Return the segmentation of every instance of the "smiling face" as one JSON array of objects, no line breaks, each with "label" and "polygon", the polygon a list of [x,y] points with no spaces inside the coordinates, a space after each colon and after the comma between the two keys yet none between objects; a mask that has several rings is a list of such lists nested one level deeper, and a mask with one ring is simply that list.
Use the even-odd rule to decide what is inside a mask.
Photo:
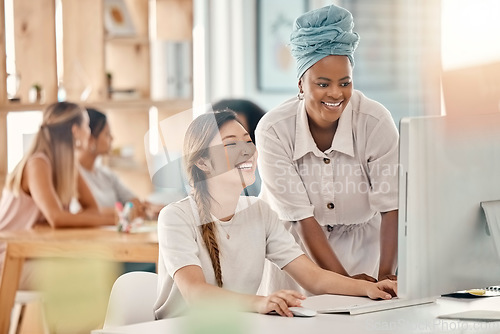
[{"label": "smiling face", "polygon": [[248,133],[241,124],[232,119],[220,127],[219,134],[211,141],[209,149],[209,156],[205,163],[206,171],[209,178],[213,179],[217,178],[217,182],[221,181],[226,186],[232,184],[243,187],[247,187],[255,182],[255,174],[257,155],[255,147]]},{"label": "smiling face", "polygon": [[300,91],[304,93],[304,100],[307,114],[310,121],[316,126],[320,128],[330,128],[335,125],[345,108],[351,98],[353,89],[352,80],[352,67],[347,56],[330,55],[322,59],[316,63],[306,71],[298,83]]}]

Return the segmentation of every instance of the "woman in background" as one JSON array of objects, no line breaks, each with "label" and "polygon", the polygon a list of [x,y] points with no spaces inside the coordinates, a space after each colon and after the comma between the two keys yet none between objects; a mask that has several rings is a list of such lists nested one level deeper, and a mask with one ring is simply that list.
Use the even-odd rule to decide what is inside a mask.
[{"label": "woman in background", "polygon": [[87,108],[89,116],[89,124],[91,133],[86,148],[78,151],[78,158],[80,165],[80,172],[91,190],[99,206],[104,210],[115,210],[115,203],[119,202],[124,205],[127,202],[133,202],[133,216],[138,216],[146,218],[147,203],[141,202],[133,192],[126,187],[116,174],[106,167],[96,162],[100,155],[107,155],[111,150],[111,145],[113,138],[110,127],[105,114],[95,109]]},{"label": "woman in background", "polygon": [[[212,107],[214,111],[229,109],[236,112],[237,119],[249,134],[253,142],[255,143],[255,130],[260,119],[265,115],[265,111],[263,109],[253,102],[245,99],[224,99],[215,103]],[[261,189],[261,181],[258,169],[257,168],[255,174],[256,178],[255,182],[244,189],[245,196],[258,196]]]},{"label": "woman in background", "polygon": [[376,283],[352,279],[320,268],[305,256],[276,215],[264,201],[254,197],[240,196],[243,188],[254,182],[257,154],[249,134],[236,119],[236,115],[230,111],[203,114],[194,120],[186,132],[184,144],[184,164],[192,189],[191,196],[165,207],[160,213],[158,224],[159,256],[159,295],[154,308],[157,319],[175,317],[186,313],[188,305],[208,302],[212,307],[215,303],[226,302],[244,311],[266,313],[274,311],[283,316],[292,316],[289,306],[299,306],[305,297],[295,291],[285,290],[275,291],[266,296],[255,295],[261,281],[266,258],[284,270],[308,291],[317,294],[329,293],[368,296],[374,299],[389,299],[396,293],[396,283],[388,280]]},{"label": "woman in background", "polygon": [[[387,278],[396,279],[398,214],[398,132],[390,112],[383,106],[353,88],[354,51],[360,38],[353,30],[354,23],[351,13],[340,7],[331,5],[302,14],[296,19],[290,40],[292,54],[297,62],[298,96],[286,101],[266,114],[259,123],[256,134],[262,185],[261,197],[273,208],[302,245],[305,252],[323,268],[344,275],[374,281]],[[295,288],[295,283],[269,265],[270,271],[265,280],[269,285],[269,291],[279,288]]]},{"label": "woman in background", "polygon": [[[79,151],[78,158],[80,165],[79,171],[87,183],[97,202],[101,209],[107,212],[111,212],[115,210],[115,203],[120,202],[123,206],[127,201],[133,204],[131,213],[131,217],[139,217],[147,219],[156,219],[161,208],[139,200],[121,181],[115,173],[108,168],[96,162],[99,156],[109,154],[113,138],[110,127],[105,114],[95,109],[87,108],[89,116],[89,123],[91,134],[89,138],[87,147]],[[133,263],[125,262],[123,272],[138,271],[143,271],[156,272],[155,263]]]},{"label": "woman in background", "polygon": [[[76,104],[68,102],[60,102],[48,106],[43,113],[43,121],[30,149],[8,177],[0,202],[0,230],[4,231],[30,229],[37,223],[48,223],[52,228],[73,227],[84,227],[116,224],[117,219],[115,212],[102,213],[99,208],[90,190],[78,171],[75,151],[85,148],[90,134],[88,113],[84,108]],[[70,213],[69,206],[72,198],[76,198],[80,204],[81,210],[77,213]],[[5,244],[1,243],[0,248],[0,268],[2,267],[5,250]]]}]

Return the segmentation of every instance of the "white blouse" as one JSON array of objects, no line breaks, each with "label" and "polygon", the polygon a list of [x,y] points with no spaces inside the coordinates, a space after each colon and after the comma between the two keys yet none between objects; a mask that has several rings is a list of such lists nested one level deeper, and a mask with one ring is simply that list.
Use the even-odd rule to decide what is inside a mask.
[{"label": "white blouse", "polygon": [[314,216],[320,225],[360,224],[368,221],[379,213],[398,209],[398,132],[391,115],[387,109],[379,103],[364,96],[361,92],[354,90],[349,103],[340,117],[338,127],[330,148],[323,152],[318,149],[310,132],[304,102],[294,97],[267,113],[260,121],[256,130],[256,137],[258,156],[258,164],[262,180],[261,197],[277,212],[282,220],[296,221]]}]

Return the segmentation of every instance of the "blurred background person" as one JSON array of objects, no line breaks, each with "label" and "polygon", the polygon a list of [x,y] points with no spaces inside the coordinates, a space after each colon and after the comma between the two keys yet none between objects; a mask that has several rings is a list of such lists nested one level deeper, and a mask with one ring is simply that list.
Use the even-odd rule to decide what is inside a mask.
[{"label": "blurred background person", "polygon": [[115,203],[119,202],[123,205],[127,202],[133,202],[133,216],[139,216],[145,218],[150,218],[153,214],[150,210],[147,215],[148,204],[141,201],[119,178],[115,173],[105,166],[101,164],[98,158],[103,155],[109,154],[111,150],[113,138],[107,118],[105,114],[93,108],[87,108],[89,116],[89,125],[91,133],[86,148],[78,152],[78,158],[80,165],[80,172],[87,183],[100,207],[105,211],[115,210]]},{"label": "blurred background person", "polygon": [[[79,171],[87,183],[101,209],[107,212],[115,211],[115,203],[120,202],[123,206],[127,202],[133,203],[131,218],[138,217],[149,219],[156,219],[161,208],[153,205],[147,202],[142,202],[118,177],[114,172],[99,162],[97,158],[110,153],[113,138],[110,126],[104,113],[92,108],[87,108],[89,119],[90,134],[86,148],[78,152],[78,158],[80,165]],[[155,272],[155,263],[124,263],[124,272],[139,270]]]},{"label": "blurred background person", "polygon": [[[6,184],[0,202],[0,231],[7,231],[31,229],[37,224],[48,224],[54,228],[82,227],[108,225],[114,225],[118,218],[114,211],[102,212],[99,207],[86,183],[77,168],[76,152],[86,148],[90,134],[88,113],[85,108],[71,102],[60,102],[49,105],[44,111],[42,123],[29,150],[7,178]],[[28,260],[23,269],[23,274],[20,284],[20,289],[30,289],[33,281],[33,271]],[[69,207],[72,198],[76,198],[80,205],[80,210],[75,213],[70,212]],[[5,244],[0,243],[0,269],[3,265]]]}]

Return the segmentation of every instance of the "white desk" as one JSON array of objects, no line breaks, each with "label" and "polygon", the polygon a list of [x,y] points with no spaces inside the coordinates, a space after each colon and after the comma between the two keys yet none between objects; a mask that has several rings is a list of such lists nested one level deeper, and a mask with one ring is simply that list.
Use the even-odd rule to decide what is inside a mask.
[{"label": "white desk", "polygon": [[[500,310],[500,297],[489,297],[491,298],[463,299],[440,298],[436,303],[352,316],[341,314],[323,314],[310,318],[287,318],[283,317],[250,313],[232,313],[223,316],[221,321],[225,324],[232,324],[236,328],[226,332],[250,334],[282,333],[291,334],[319,334],[346,333],[350,334],[365,333],[397,334],[412,333],[500,333],[500,321],[492,322],[479,322],[438,319],[436,316],[470,310]],[[124,334],[137,333],[160,334],[213,333],[222,332],[203,323],[203,319],[196,317],[187,316],[185,317],[143,323],[104,330],[94,330],[91,334]],[[209,318],[214,320],[212,313]]]}]

